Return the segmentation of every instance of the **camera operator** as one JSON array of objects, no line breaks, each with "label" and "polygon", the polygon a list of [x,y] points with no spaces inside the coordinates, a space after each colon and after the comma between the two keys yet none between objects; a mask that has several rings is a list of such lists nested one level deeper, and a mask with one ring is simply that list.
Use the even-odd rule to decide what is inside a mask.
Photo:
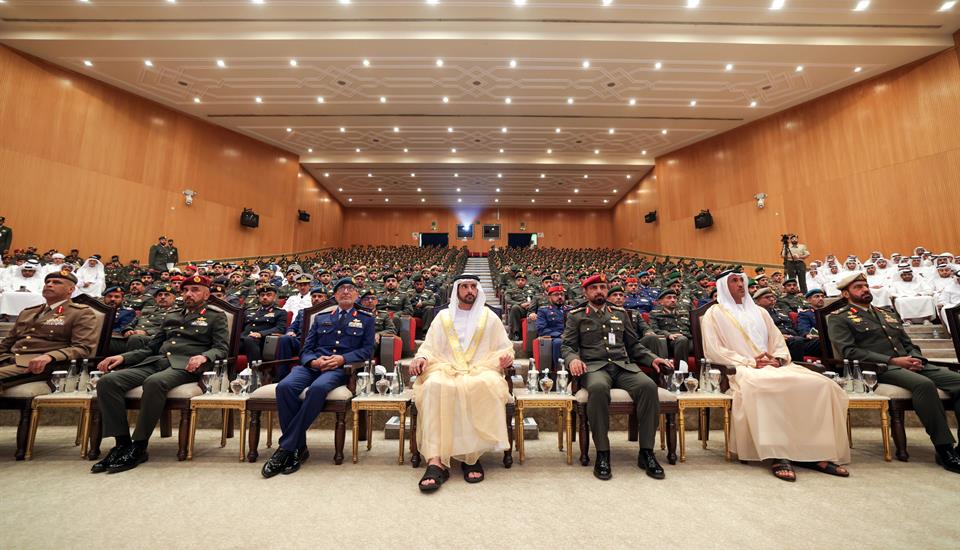
[{"label": "camera operator", "polygon": [[785,234],[781,236],[782,240],[782,246],[781,255],[784,261],[784,265],[785,279],[797,279],[801,288],[801,293],[805,294],[807,290],[806,285],[806,267],[804,261],[810,254],[805,245],[798,242],[798,236],[795,234]]}]

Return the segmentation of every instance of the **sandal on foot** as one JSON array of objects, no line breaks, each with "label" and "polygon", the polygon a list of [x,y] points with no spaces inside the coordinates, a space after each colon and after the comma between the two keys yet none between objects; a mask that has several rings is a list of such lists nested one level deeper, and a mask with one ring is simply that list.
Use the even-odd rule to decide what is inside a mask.
[{"label": "sandal on foot", "polygon": [[786,460],[778,460],[773,463],[772,470],[773,475],[779,479],[790,482],[796,482],[796,474],[790,462]]},{"label": "sandal on foot", "polygon": [[[483,467],[479,461],[473,465],[469,465],[465,463],[461,463],[464,480],[468,483],[478,483],[484,480],[485,477]],[[473,473],[480,473],[479,477],[468,477]]]},{"label": "sandal on foot", "polygon": [[[449,471],[446,469],[436,465],[428,465],[424,474],[419,483],[419,488],[421,492],[428,493],[438,490],[443,483],[449,478]],[[426,484],[423,483],[428,480],[432,480],[433,484]]]},{"label": "sandal on foot", "polygon": [[825,466],[821,466],[819,462],[803,462],[796,465],[806,468],[812,469],[820,472],[839,477],[849,477],[850,474],[848,470],[837,464],[832,462],[827,462]]}]

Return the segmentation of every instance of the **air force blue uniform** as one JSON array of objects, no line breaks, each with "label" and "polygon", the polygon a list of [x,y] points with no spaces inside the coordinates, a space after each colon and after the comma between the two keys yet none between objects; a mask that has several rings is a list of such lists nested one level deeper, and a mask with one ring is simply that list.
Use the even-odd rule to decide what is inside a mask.
[{"label": "air force blue uniform", "polygon": [[[306,431],[323,409],[328,392],[347,383],[347,374],[344,367],[324,371],[308,366],[314,360],[325,356],[342,355],[346,365],[366,361],[372,357],[374,348],[375,320],[369,313],[352,307],[345,312],[338,307],[331,312],[317,315],[312,321],[308,335],[300,355],[300,365],[295,367],[277,386],[276,395],[278,406],[278,414],[282,432],[279,444],[284,450],[296,451],[306,445]],[[307,388],[306,397],[301,402],[300,395]]]},{"label": "air force blue uniform", "polygon": [[563,307],[552,304],[540,307],[537,311],[537,318],[536,323],[538,336],[551,336],[552,356],[553,362],[552,366],[555,371],[561,356],[562,334],[564,329],[567,309]]}]

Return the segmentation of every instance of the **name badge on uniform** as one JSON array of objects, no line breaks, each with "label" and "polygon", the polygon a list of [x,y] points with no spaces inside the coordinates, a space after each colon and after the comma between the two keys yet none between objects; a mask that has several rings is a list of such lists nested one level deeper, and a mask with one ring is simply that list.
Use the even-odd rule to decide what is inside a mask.
[{"label": "name badge on uniform", "polygon": [[191,321],[191,326],[208,326],[208,323],[205,317],[200,317],[192,322]]},{"label": "name badge on uniform", "polygon": [[275,314],[273,312],[265,314],[265,317],[270,318],[276,317],[275,316]]},{"label": "name badge on uniform", "polygon": [[359,319],[353,319],[348,325],[348,327],[353,328],[362,328],[363,324],[362,323]]},{"label": "name badge on uniform", "polygon": [[61,316],[57,316],[48,319],[43,322],[43,325],[52,326],[61,326],[65,325],[65,318]]},{"label": "name badge on uniform", "polygon": [[608,333],[608,342],[611,346],[616,344],[616,338],[615,333],[611,331],[611,332]]}]

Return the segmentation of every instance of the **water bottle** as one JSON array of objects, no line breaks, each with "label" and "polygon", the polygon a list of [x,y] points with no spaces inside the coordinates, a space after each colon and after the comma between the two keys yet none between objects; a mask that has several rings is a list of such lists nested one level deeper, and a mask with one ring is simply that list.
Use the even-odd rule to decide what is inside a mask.
[{"label": "water bottle", "polygon": [[395,370],[397,381],[397,394],[399,395],[405,391],[405,386],[402,374],[402,369],[400,361],[395,361]]},{"label": "water bottle", "polygon": [[861,370],[859,364],[859,360],[854,360],[852,370],[852,379],[853,393],[865,393],[865,386]]},{"label": "water bottle", "polygon": [[701,358],[700,364],[699,383],[700,391],[709,393],[714,391],[710,382],[708,374],[710,367],[710,361],[705,358]]},{"label": "water bottle", "polygon": [[252,371],[251,382],[248,392],[252,392],[259,388],[261,383],[261,372],[260,367],[263,363],[262,359],[257,361],[253,362],[251,370]]},{"label": "water bottle", "polygon": [[848,393],[853,393],[853,384],[851,367],[849,359],[844,359],[842,375],[840,380],[841,382],[841,387]]},{"label": "water bottle", "polygon": [[79,375],[78,364],[77,360],[70,360],[70,364],[65,383],[64,392],[68,393],[77,391]]},{"label": "water bottle", "polygon": [[215,374],[213,383],[212,388],[212,394],[218,394],[223,393],[223,387],[224,383],[223,379],[224,375],[223,362],[220,360],[214,360],[214,370]]},{"label": "water bottle", "polygon": [[88,393],[91,393],[89,386],[90,371],[88,359],[83,359],[79,373],[78,384],[77,391]]},{"label": "water bottle", "polygon": [[537,393],[538,387],[538,372],[534,365],[532,365],[528,368],[527,379],[527,389],[529,393]]}]

